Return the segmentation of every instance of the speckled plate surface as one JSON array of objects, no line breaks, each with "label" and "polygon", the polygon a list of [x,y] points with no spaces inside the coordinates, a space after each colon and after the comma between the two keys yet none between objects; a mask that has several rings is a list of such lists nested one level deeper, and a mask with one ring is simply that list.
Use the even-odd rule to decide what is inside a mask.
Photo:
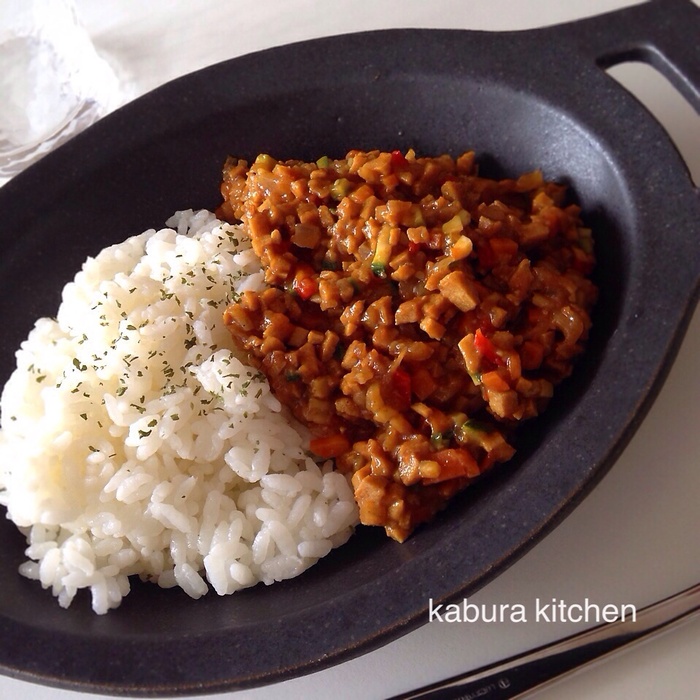
[{"label": "speckled plate surface", "polygon": [[624,60],[643,58],[662,70],[699,110],[700,56],[693,40],[700,32],[700,11],[685,0],[657,0],[607,16],[545,29],[503,34],[429,30],[393,30],[318,40],[249,55],[179,79],[117,111],[0,189],[0,379],[4,384],[14,365],[14,353],[38,316],[55,314],[61,289],[89,254],[152,226],[159,226],[177,209],[217,206],[220,170],[227,153],[248,157],[266,151],[281,158],[341,156],[350,148],[414,148],[423,155],[476,149],[485,175],[514,175],[540,166],[548,177],[568,182],[596,236],[599,265],[596,273],[602,294],[588,351],[545,415],[522,432],[518,457],[457,499],[450,508],[400,546],[378,532],[361,529],[350,543],[295,580],[219,598],[212,594],[196,602],[177,591],[138,583],[118,611],[94,617],[85,597],[65,611],[39,586],[16,574],[25,542],[10,522],[0,522],[0,671],[26,680],[103,693],[138,695],[195,694],[261,685],[317,670],[377,647],[427,621],[428,599],[442,603],[474,592],[506,568],[571,511],[612,464],[643,417],[668,370],[698,296],[700,272],[700,196],[666,133],[603,69]]}]

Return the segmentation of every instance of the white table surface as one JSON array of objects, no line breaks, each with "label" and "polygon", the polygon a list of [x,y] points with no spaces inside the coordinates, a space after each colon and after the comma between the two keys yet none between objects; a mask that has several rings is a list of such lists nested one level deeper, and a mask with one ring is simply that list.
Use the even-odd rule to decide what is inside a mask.
[{"label": "white table surface", "polygon": [[[469,601],[478,604],[522,603],[530,610],[537,598],[625,603],[641,606],[700,581],[699,537],[700,455],[700,377],[695,364],[700,356],[700,312],[696,312],[674,367],[656,403],[628,448],[594,492],[548,537]],[[367,0],[325,2],[305,0],[78,0],[78,8],[99,49],[118,63],[138,95],[189,71],[261,48],[342,32],[394,27],[442,27],[493,30],[529,28],[635,4],[629,0],[594,0],[584,4],[547,0]],[[380,699],[525,650],[580,630],[580,624],[534,622],[522,623],[429,623],[383,648],[324,671],[284,683],[251,690],[216,695],[219,700],[272,700],[278,698]],[[682,627],[536,694],[540,700],[560,698],[594,700],[700,698],[700,618]],[[619,74],[658,115],[680,145],[696,181],[700,183],[700,117],[673,99],[674,93],[641,69],[619,70]],[[97,700],[98,696],[35,685],[0,676],[0,700]]]}]

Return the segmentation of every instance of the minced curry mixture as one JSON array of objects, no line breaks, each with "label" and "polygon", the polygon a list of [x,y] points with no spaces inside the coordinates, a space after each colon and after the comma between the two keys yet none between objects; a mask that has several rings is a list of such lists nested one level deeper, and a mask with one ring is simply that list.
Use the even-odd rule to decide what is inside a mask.
[{"label": "minced curry mixture", "polygon": [[265,271],[266,289],[242,293],[225,311],[225,321],[236,344],[258,362],[276,394],[312,432],[311,450],[321,458],[334,458],[337,469],[350,474],[362,524],[383,526],[390,537],[402,541],[484,471],[514,455],[510,436],[515,425],[542,412],[556,385],[571,373],[574,358],[583,351],[597,290],[589,278],[594,265],[591,231],[582,224],[579,206],[566,203],[566,189],[532,172],[515,179],[494,180],[479,176],[472,151],[459,156],[417,157],[414,152],[351,151],[343,159],[320,158],[317,162],[281,161],[262,154],[251,164],[230,157],[223,169],[221,219],[244,223]]}]

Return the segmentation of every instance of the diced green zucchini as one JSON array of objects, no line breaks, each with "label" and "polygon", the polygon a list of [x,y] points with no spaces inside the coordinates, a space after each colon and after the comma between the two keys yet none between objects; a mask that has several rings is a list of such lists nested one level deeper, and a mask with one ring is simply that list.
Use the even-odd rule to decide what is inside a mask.
[{"label": "diced green zucchini", "polygon": [[353,184],[345,178],[339,178],[331,185],[330,192],[331,197],[336,201],[340,201],[350,193]]},{"label": "diced green zucchini", "polygon": [[455,215],[449,220],[442,224],[442,229],[443,233],[449,236],[461,234],[464,228],[464,225],[459,215]]},{"label": "diced green zucchini", "polygon": [[493,426],[488,423],[478,420],[470,419],[461,426],[458,436],[458,441],[463,444],[478,446],[490,453],[505,456],[507,454],[511,454],[511,450],[502,434]]},{"label": "diced green zucchini", "polygon": [[462,427],[471,430],[488,433],[493,431],[494,427],[488,423],[484,421],[480,421],[475,419],[469,419],[464,423]]},{"label": "diced green zucchini", "polygon": [[407,225],[412,227],[416,227],[425,226],[425,220],[421,209],[418,204],[412,205],[410,221]]},{"label": "diced green zucchini", "polygon": [[586,253],[591,254],[593,251],[593,242],[591,233],[591,229],[582,227],[578,228],[579,237],[578,242],[580,246]]},{"label": "diced green zucchini", "polygon": [[432,432],[430,439],[431,445],[436,449],[440,449],[444,448],[449,445],[450,442],[454,436],[454,431],[449,430],[442,432]]},{"label": "diced green zucchini", "polygon": [[265,170],[272,171],[276,164],[276,160],[271,156],[267,154],[259,154],[256,158],[254,164],[260,167]]},{"label": "diced green zucchini", "polygon": [[386,269],[390,259],[392,251],[392,247],[390,241],[391,229],[388,225],[384,225],[378,233],[376,246],[373,258],[371,264],[371,269],[374,274],[379,277],[386,277]]}]

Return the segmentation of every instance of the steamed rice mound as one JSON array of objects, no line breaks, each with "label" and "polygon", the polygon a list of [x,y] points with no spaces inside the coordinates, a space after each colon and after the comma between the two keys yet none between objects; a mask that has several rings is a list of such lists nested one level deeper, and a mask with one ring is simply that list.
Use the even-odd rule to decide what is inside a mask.
[{"label": "steamed rice mound", "polygon": [[8,516],[26,535],[28,546],[21,573],[51,590],[62,606],[68,607],[79,589],[90,588],[93,609],[100,614],[118,606],[130,588],[129,577],[136,575],[166,588],[177,586],[196,599],[212,588],[221,596],[260,582],[268,584],[297,575],[348,539],[357,521],[356,504],[345,476],[331,470],[331,462],[319,466],[307,453],[308,438],[271,393],[266,379],[233,349],[221,313],[237,294],[263,285],[259,262],[239,227],[222,224],[209,212],[180,212],[161,231],[149,230],[88,259],[74,281],[66,286],[56,319],[40,319],[17,354],[17,367],[3,391],[0,418],[0,504],[7,506]]}]

